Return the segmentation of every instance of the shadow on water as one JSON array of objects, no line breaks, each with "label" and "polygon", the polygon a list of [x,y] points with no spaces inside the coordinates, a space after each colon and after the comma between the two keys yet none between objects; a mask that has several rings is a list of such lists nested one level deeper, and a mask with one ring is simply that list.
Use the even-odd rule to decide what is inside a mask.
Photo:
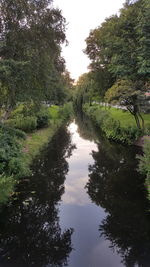
[{"label": "shadow on water", "polygon": [[59,210],[59,202],[64,191],[64,185],[65,177],[68,172],[68,165],[66,158],[71,156],[72,150],[76,147],[72,146],[70,133],[63,127],[54,138],[47,150],[43,152],[39,159],[36,159],[33,165],[33,172],[32,177],[23,181],[18,185],[15,196],[11,203],[9,205],[1,207],[0,216],[0,266],[3,267],[9,266],[18,267],[23,267],[34,266],[38,267],[47,266],[67,266],[67,259],[72,250],[71,237],[73,229],[68,229],[62,232],[60,227],[58,214]]},{"label": "shadow on water", "polygon": [[[53,139],[49,146],[33,164],[33,172],[31,177],[23,180],[18,186],[15,195],[9,204],[0,208],[0,267],[61,267],[66,266],[73,267],[138,267],[150,267],[150,204],[147,198],[147,192],[144,183],[144,177],[137,172],[137,162],[136,155],[139,151],[133,147],[127,147],[108,141],[100,132],[100,130],[95,128],[90,121],[85,118],[78,115],[75,120],[78,125],[78,133],[74,137],[77,143],[77,148],[72,143],[71,134],[65,127],[60,130]],[[69,189],[78,198],[79,193],[82,204],[74,202],[67,202],[61,205],[61,201]],[[65,224],[62,226],[62,214]],[[65,187],[67,180],[70,187]],[[72,224],[75,231],[74,235],[72,236],[73,231]],[[91,206],[91,201],[96,205]],[[79,153],[84,154],[81,158]],[[82,180],[86,183],[80,183]],[[72,247],[76,248],[72,251]],[[80,252],[78,248],[82,248]]]},{"label": "shadow on water", "polygon": [[112,250],[117,251],[121,255],[123,266],[131,267],[135,266],[148,267],[150,266],[150,204],[147,197],[147,191],[144,184],[144,178],[137,171],[137,163],[136,154],[139,152],[137,148],[131,147],[127,147],[107,141],[104,136],[97,142],[98,136],[94,131],[94,127],[85,117],[83,121],[79,116],[77,120],[80,130],[80,134],[86,138],[96,141],[98,145],[98,151],[92,151],[92,156],[95,164],[89,165],[89,180],[86,186],[87,191],[93,203],[104,208],[107,215],[105,219],[100,222],[99,231],[101,236],[110,241]]}]

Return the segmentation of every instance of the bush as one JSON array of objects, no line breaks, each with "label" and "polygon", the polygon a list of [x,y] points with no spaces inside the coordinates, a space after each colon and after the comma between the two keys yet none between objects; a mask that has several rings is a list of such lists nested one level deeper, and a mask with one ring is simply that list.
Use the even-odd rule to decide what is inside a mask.
[{"label": "bush", "polygon": [[140,159],[139,168],[140,172],[144,174],[145,175],[147,175],[147,178],[150,184],[150,141],[148,140],[146,140],[144,144],[143,151],[144,151],[144,155],[142,156],[137,157]]},{"label": "bush", "polygon": [[118,142],[129,144],[131,144],[141,135],[141,131],[135,126],[129,126],[128,128],[122,127],[121,128],[119,120],[116,120],[111,117],[110,112],[102,109],[98,105],[90,106],[88,105],[90,104],[85,104],[83,108],[83,111],[94,121],[96,125],[100,127],[105,134],[106,134],[107,138],[114,140]]},{"label": "bush", "polygon": [[73,106],[71,102],[64,104],[64,106],[60,109],[59,113],[61,118],[65,120],[66,120],[72,117],[74,112],[73,111]]},{"label": "bush", "polygon": [[41,128],[46,127],[49,125],[50,116],[48,108],[41,108],[41,110],[37,113],[36,118],[37,116],[37,128]]},{"label": "bush", "polygon": [[0,125],[0,130],[1,132],[5,132],[5,134],[8,134],[12,136],[12,137],[16,137],[22,139],[26,140],[24,139],[26,139],[26,134],[21,130],[10,127],[6,125]]},{"label": "bush", "polygon": [[22,130],[26,132],[30,132],[34,131],[37,127],[37,118],[34,116],[27,116],[25,117],[21,115],[13,119],[11,119],[7,121],[7,125],[8,125],[15,128]]},{"label": "bush", "polygon": [[50,121],[51,120],[55,121],[60,118],[60,113],[59,112],[60,108],[59,107],[55,105],[56,106],[52,106],[48,108],[49,112]]},{"label": "bush", "polygon": [[18,140],[18,139],[15,135],[11,135],[10,133],[11,131],[6,128],[1,128],[0,131],[0,174],[1,176],[4,172],[7,176],[10,176],[15,175],[15,177],[20,177],[28,174],[29,173],[29,169],[27,167],[25,163],[24,156],[22,151],[22,147]]}]

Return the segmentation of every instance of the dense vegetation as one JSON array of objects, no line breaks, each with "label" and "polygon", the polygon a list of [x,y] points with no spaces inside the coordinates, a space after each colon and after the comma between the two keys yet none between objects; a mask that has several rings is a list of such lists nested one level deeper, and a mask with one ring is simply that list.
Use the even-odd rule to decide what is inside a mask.
[{"label": "dense vegetation", "polygon": [[[74,102],[75,106],[84,110],[88,116],[93,119],[98,126],[100,126],[108,138],[126,143],[131,144],[141,135],[150,135],[150,98],[147,93],[150,92],[150,29],[149,25],[150,17],[150,0],[138,0],[134,1],[130,0],[126,0],[124,6],[120,11],[119,15],[114,15],[108,18],[99,26],[95,29],[92,30],[86,40],[86,47],[85,52],[91,61],[89,68],[89,72],[82,75],[77,82],[77,93]],[[104,102],[113,105],[123,106],[131,115],[135,121],[130,127],[130,120],[126,122],[120,118],[126,116],[122,114],[118,119],[118,111],[114,112],[115,116],[112,116],[112,111],[109,112],[95,105],[95,102],[100,103]],[[149,168],[150,164],[149,153],[149,145],[145,144],[144,150],[145,154],[144,158],[142,159],[140,170],[144,170],[149,177]],[[143,114],[147,112],[147,117]]]},{"label": "dense vegetation", "polygon": [[90,106],[89,104],[85,104],[83,107],[83,111],[88,115],[88,117],[92,119],[95,123],[106,135],[109,139],[129,145],[134,143],[138,138],[141,134],[141,132],[134,124],[132,125],[128,124],[124,125],[121,124],[120,120],[118,120],[112,116],[109,110],[106,110],[101,107],[98,105],[94,105]]},{"label": "dense vegetation", "polygon": [[120,10],[120,14],[112,16],[106,19],[103,24],[91,31],[89,36],[86,40],[86,47],[85,52],[89,57],[91,61],[89,73],[83,74],[79,79],[77,83],[77,88],[78,92],[75,101],[77,105],[81,105],[86,102],[92,103],[92,100],[114,103],[125,106],[127,109],[134,117],[138,128],[144,130],[144,120],[142,116],[142,111],[147,111],[148,105],[146,98],[145,93],[150,87],[149,79],[150,69],[149,56],[150,58],[150,30],[149,26],[150,12],[150,2],[147,0],[138,0],[133,2],[131,1],[126,1],[123,8]]},{"label": "dense vegetation", "polygon": [[[32,121],[32,117],[28,117],[22,118],[17,125],[15,124],[11,127],[3,123],[0,128],[0,178],[0,193],[1,197],[0,200],[0,204],[8,200],[8,196],[13,194],[14,187],[18,182],[19,178],[27,176],[30,174],[30,165],[32,161],[39,153],[46,143],[47,144],[50,140],[50,139],[61,125],[67,119],[72,115],[72,111],[71,104],[67,103],[62,107],[54,106],[46,108],[41,109],[34,118],[34,123],[30,121]],[[16,120],[18,121],[17,116],[12,123]]]},{"label": "dense vegetation", "polygon": [[0,87],[1,95],[0,102],[0,106],[2,114],[1,119],[7,118],[11,112],[19,102],[31,102],[38,103],[42,101],[48,102],[63,103],[67,97],[66,82],[67,73],[65,69],[65,64],[64,60],[61,56],[61,44],[66,42],[65,31],[65,20],[58,9],[53,9],[51,0],[29,1],[24,0],[18,1],[1,0],[1,30],[0,39],[1,43],[0,58],[0,76],[1,80]]},{"label": "dense vegetation", "polygon": [[146,175],[146,185],[148,189],[149,195],[149,200],[150,198],[150,140],[147,139],[144,144],[144,149],[143,147],[144,155],[139,157],[140,161],[139,167],[139,171],[143,174]]},{"label": "dense vegetation", "polygon": [[0,189],[1,197],[0,202],[6,201],[8,196],[13,192],[13,188],[19,178],[30,174],[29,165],[34,156],[38,153],[44,143],[48,142],[49,138],[55,132],[57,128],[71,113],[71,104],[63,105],[72,99],[73,87],[73,81],[65,67],[65,62],[61,55],[61,45],[66,42],[65,30],[66,22],[60,10],[54,8],[51,0],[41,0],[37,1],[33,0],[28,1],[24,0],[18,1],[2,0],[0,4],[0,138]]}]

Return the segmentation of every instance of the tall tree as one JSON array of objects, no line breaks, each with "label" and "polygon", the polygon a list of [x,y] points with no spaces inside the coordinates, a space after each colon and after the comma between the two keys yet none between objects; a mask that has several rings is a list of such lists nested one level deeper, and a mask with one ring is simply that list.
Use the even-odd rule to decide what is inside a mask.
[{"label": "tall tree", "polygon": [[[139,0],[135,1],[126,1],[125,5],[120,11],[120,15],[113,16],[105,20],[105,22],[99,27],[92,31],[89,36],[86,40],[87,46],[85,51],[93,63],[91,64],[94,69],[97,65],[102,68],[107,70],[113,77],[115,85],[114,88],[111,84],[112,87],[111,92],[118,84],[117,80],[129,81],[128,85],[131,84],[130,90],[122,91],[121,98],[126,95],[132,98],[133,109],[136,113],[136,115],[141,117],[140,110],[140,105],[139,90],[142,96],[144,94],[146,85],[149,81],[150,67],[149,61],[150,51],[150,33],[149,26],[150,6],[150,2],[147,0]],[[128,86],[122,86],[122,90],[126,90]],[[114,90],[114,92],[118,92],[118,90]],[[117,94],[116,99],[119,98]],[[108,87],[106,90],[110,88]]]},{"label": "tall tree", "polygon": [[[53,9],[51,0],[32,0],[28,1],[24,0],[2,0],[0,6],[0,30],[1,28],[0,38],[1,76],[1,90],[8,91],[8,99],[11,91],[14,91],[14,100],[13,105],[10,98],[11,106],[15,105],[18,100],[18,96],[21,96],[21,101],[24,95],[24,100],[32,99],[35,100],[40,99],[44,100],[52,97],[53,94],[49,92],[54,88],[59,91],[61,86],[55,86],[64,70],[64,61],[61,57],[61,45],[65,40],[65,20],[58,9]],[[16,73],[16,64],[22,66],[26,65],[27,74],[23,78],[20,74],[20,83],[18,83],[18,88],[15,92],[11,83],[5,82],[10,80],[10,76],[16,79],[16,75],[19,75],[20,72]],[[25,92],[20,94],[20,90]],[[9,71],[7,71],[9,66]]]}]

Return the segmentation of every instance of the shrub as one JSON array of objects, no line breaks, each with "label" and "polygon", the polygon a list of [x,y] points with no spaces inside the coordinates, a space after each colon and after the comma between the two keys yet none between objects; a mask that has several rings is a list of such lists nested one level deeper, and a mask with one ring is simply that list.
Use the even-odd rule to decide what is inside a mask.
[{"label": "shrub", "polygon": [[22,147],[18,140],[18,139],[15,135],[11,135],[7,128],[1,128],[0,131],[0,174],[1,176],[4,172],[7,176],[10,176],[15,175],[15,177],[18,177],[26,175],[29,173],[29,170],[26,165],[22,151]]},{"label": "shrub", "polygon": [[147,178],[149,181],[150,184],[150,141],[148,140],[146,140],[144,144],[143,151],[144,151],[144,155],[142,156],[137,157],[140,159],[139,168],[140,172],[144,174],[145,175],[147,175]]},{"label": "shrub", "polygon": [[41,128],[46,127],[49,125],[50,116],[48,108],[44,108],[44,107],[36,114],[37,120],[37,128]]},{"label": "shrub", "polygon": [[13,119],[8,120],[7,123],[9,126],[22,130],[26,132],[30,132],[34,131],[37,127],[37,118],[34,116],[27,116],[25,117],[21,115]]},{"label": "shrub", "polygon": [[123,143],[131,144],[141,135],[141,131],[135,126],[129,126],[128,128],[122,127],[120,125],[120,121],[112,118],[109,111],[104,110],[100,108],[101,107],[97,105],[91,106],[88,105],[90,104],[85,104],[83,108],[84,112],[94,121],[96,125],[100,127],[105,134],[106,134],[107,138]]},{"label": "shrub", "polygon": [[49,109],[49,115],[51,120],[55,121],[60,118],[60,113],[59,112],[60,108],[59,107],[55,105],[56,106],[53,106],[49,107],[48,111]]},{"label": "shrub", "polygon": [[22,139],[26,139],[26,134],[21,130],[10,127],[6,125],[0,125],[0,130],[1,132],[5,132],[5,134],[8,134],[12,136],[13,137],[21,138]]},{"label": "shrub", "polygon": [[65,120],[71,118],[73,115],[73,106],[71,102],[64,104],[64,106],[60,109],[59,113],[61,118]]},{"label": "shrub", "polygon": [[8,199],[13,192],[14,187],[15,183],[15,181],[13,177],[11,176],[7,176],[3,174],[4,175],[0,175],[0,204],[2,204],[6,203]]}]

